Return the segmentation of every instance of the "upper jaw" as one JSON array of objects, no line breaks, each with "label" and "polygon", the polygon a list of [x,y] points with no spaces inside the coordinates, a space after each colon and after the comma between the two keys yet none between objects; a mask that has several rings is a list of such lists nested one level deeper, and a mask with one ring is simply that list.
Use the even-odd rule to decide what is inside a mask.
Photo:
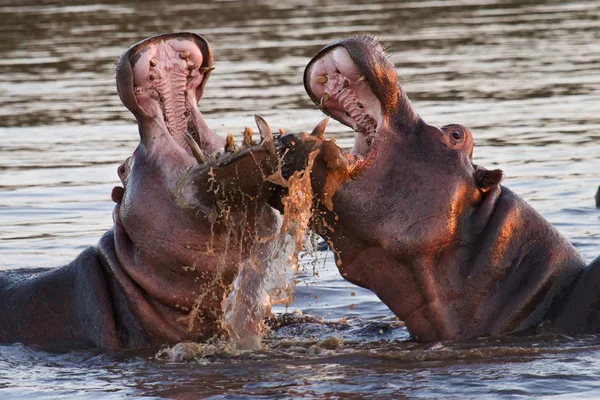
[{"label": "upper jaw", "polygon": [[419,123],[420,119],[400,85],[395,67],[388,58],[381,43],[372,36],[352,36],[325,47],[310,61],[305,70],[304,77],[305,88],[311,99],[322,111],[355,131],[355,141],[352,154],[365,157],[372,149],[374,142],[383,140],[383,132],[392,131],[413,131]]},{"label": "upper jaw", "polygon": [[[205,154],[212,155],[226,141],[214,133],[206,123],[197,106],[212,67],[212,52],[207,41],[200,36],[190,33],[177,33],[152,37],[133,46],[122,55],[117,65],[117,89],[122,102],[136,117],[140,126],[140,138],[145,147],[151,151],[164,150],[168,153],[173,151],[191,156],[195,147]],[[178,146],[165,146],[165,141]]]},{"label": "upper jaw", "polygon": [[335,119],[353,129],[355,133],[355,142],[351,154],[365,156],[372,144],[384,120],[381,104],[378,98],[374,94],[366,77],[359,68],[346,48],[340,44],[328,48],[317,55],[308,65],[304,74],[304,82],[307,92],[318,108]]}]

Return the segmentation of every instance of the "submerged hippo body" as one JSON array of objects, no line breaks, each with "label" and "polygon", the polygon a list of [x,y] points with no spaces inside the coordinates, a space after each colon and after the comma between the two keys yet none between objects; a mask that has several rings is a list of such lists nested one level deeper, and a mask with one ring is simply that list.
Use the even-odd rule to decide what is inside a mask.
[{"label": "submerged hippo body", "polygon": [[[240,263],[264,237],[270,237],[276,228],[278,216],[259,193],[263,180],[259,167],[271,157],[265,146],[247,147],[233,154],[233,144],[218,136],[207,126],[197,106],[212,66],[212,54],[208,43],[200,36],[188,33],[157,36],[136,44],[120,57],[117,69],[117,88],[122,101],[137,119],[141,141],[138,147],[118,170],[123,186],[113,189],[112,197],[116,204],[113,215],[114,227],[101,238],[97,247],[86,250],[73,262],[62,268],[31,274],[21,271],[4,271],[0,278],[0,342],[51,343],[93,345],[105,348],[133,348],[174,343],[185,339],[201,340],[219,332],[222,309],[221,303]],[[194,178],[193,185],[177,185],[188,178],[191,170]],[[217,159],[216,153],[225,147],[225,154]]]},{"label": "submerged hippo body", "polygon": [[[320,215],[324,215],[320,230],[335,252],[340,273],[345,279],[373,291],[405,324],[412,337],[418,341],[459,340],[485,335],[504,335],[526,330],[550,319],[560,329],[565,330],[587,316],[579,310],[571,292],[587,282],[574,284],[585,268],[585,262],[571,244],[519,196],[500,184],[501,170],[488,171],[472,162],[472,134],[461,125],[449,125],[440,129],[426,123],[415,111],[398,82],[396,70],[377,40],[366,36],[356,36],[331,44],[319,52],[306,67],[304,78],[308,94],[323,112],[355,130],[355,143],[351,154],[345,154],[320,136],[297,135],[284,140],[288,145],[287,169],[301,169],[307,153],[316,149],[321,153],[315,164],[313,183],[322,200]],[[325,179],[344,165],[349,177],[333,194]],[[600,304],[600,283],[597,291],[587,290],[587,304],[592,308]]]}]

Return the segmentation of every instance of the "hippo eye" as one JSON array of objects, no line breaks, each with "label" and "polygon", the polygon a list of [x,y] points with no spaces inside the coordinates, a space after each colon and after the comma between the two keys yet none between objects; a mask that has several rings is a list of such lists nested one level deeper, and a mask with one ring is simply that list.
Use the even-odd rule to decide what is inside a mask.
[{"label": "hippo eye", "polygon": [[463,133],[459,131],[453,131],[451,134],[452,138],[458,141],[463,139]]}]

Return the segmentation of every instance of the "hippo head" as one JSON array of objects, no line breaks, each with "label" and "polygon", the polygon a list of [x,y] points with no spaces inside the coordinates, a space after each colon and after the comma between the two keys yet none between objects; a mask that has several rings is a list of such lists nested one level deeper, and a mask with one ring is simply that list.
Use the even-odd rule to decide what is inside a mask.
[{"label": "hippo head", "polygon": [[[315,221],[320,234],[327,239],[335,252],[340,273],[349,281],[372,290],[406,323],[414,337],[421,340],[458,337],[463,334],[448,310],[447,296],[459,297],[464,275],[459,265],[445,265],[440,259],[473,243],[485,225],[501,192],[499,184],[503,175],[501,170],[489,171],[472,163],[473,141],[471,132],[463,126],[452,124],[440,128],[429,125],[416,113],[398,81],[396,70],[377,40],[368,36],[354,36],[327,46],[310,61],[304,73],[304,83],[309,96],[321,111],[353,129],[355,133],[354,147],[350,153],[345,153],[323,136],[324,124],[312,134],[285,135],[276,141],[285,153],[284,171],[302,169],[307,154],[315,150],[319,151],[313,170],[313,187],[323,204]],[[453,269],[451,273],[444,277],[440,268]],[[445,282],[440,290],[440,279]]]},{"label": "hippo head", "polygon": [[[367,36],[354,36],[329,45],[319,52],[309,63],[304,74],[304,85],[311,99],[324,113],[352,128],[355,134],[354,146],[350,154],[344,156],[350,168],[349,179],[337,189],[334,197],[335,211],[341,221],[352,220],[352,229],[359,237],[384,243],[400,257],[410,260],[425,249],[463,239],[462,220],[473,217],[477,208],[490,190],[497,188],[502,176],[501,170],[488,171],[472,163],[473,141],[471,132],[465,127],[453,124],[439,128],[426,124],[414,110],[398,81],[396,70],[387,57],[381,44],[374,38]],[[319,132],[311,138],[304,136],[303,144],[310,143],[309,147],[323,147],[325,141],[318,138]],[[365,210],[358,215],[355,210]],[[290,152],[289,161],[295,152]]]},{"label": "hippo head", "polygon": [[190,32],[157,36],[136,44],[122,55],[117,66],[117,89],[123,104],[135,115],[139,128],[140,142],[133,154],[117,170],[124,187],[114,188],[112,196],[116,204],[113,215],[115,225],[113,230],[101,240],[99,248],[105,262],[129,300],[129,308],[144,325],[149,343],[170,343],[185,339],[200,339],[218,330],[222,309],[221,304],[241,260],[249,254],[255,239],[271,235],[276,226],[277,216],[260,195],[263,179],[259,166],[271,156],[268,146],[253,146],[251,138],[241,150],[234,145],[231,136],[226,139],[218,136],[209,128],[197,106],[212,68],[212,54],[208,41]]}]

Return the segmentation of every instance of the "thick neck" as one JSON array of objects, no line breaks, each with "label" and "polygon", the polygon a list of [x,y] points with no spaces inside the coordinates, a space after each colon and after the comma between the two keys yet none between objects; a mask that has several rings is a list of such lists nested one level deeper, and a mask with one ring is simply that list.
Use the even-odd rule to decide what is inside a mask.
[{"label": "thick neck", "polygon": [[[115,317],[120,324],[121,339],[125,347],[138,347],[177,343],[183,340],[201,340],[217,328],[208,321],[204,324],[190,324],[190,312],[198,295],[192,291],[186,291],[187,296],[182,296],[182,292],[177,290],[167,276],[159,277],[154,274],[154,285],[148,287],[146,282],[138,282],[135,277],[144,271],[151,274],[152,265],[141,264],[137,256],[137,250],[122,227],[117,226],[102,237],[98,246],[102,264],[111,277],[112,289],[115,300]],[[189,280],[194,281],[190,275]]]}]

